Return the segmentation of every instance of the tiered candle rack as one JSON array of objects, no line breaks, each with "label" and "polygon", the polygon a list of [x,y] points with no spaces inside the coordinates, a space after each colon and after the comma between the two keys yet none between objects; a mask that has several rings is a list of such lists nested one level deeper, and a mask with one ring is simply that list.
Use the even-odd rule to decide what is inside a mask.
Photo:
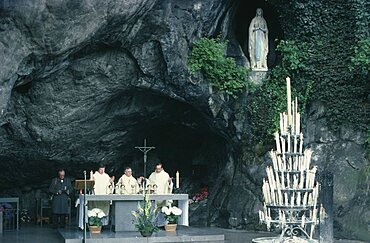
[{"label": "tiered candle rack", "polygon": [[262,211],[259,211],[260,222],[266,224],[269,231],[273,226],[281,229],[281,234],[278,238],[260,239],[254,239],[253,242],[316,242],[313,238],[315,227],[318,222],[317,217],[318,211],[317,202],[320,184],[315,181],[317,167],[310,168],[312,151],[308,149],[303,150],[303,135],[300,131],[300,115],[297,110],[298,104],[297,97],[293,103],[290,97],[290,78],[287,79],[288,114],[284,113],[280,113],[280,135],[277,131],[275,134],[276,150],[269,153],[272,160],[272,166],[266,167],[267,178],[263,180],[263,184],[262,188],[264,200],[264,207]]}]

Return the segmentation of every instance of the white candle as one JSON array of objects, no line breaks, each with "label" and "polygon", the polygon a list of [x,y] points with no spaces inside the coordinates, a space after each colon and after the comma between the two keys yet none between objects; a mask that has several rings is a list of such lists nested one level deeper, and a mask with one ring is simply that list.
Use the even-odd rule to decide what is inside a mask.
[{"label": "white candle", "polygon": [[276,184],[276,189],[281,189],[280,180],[278,174],[278,173],[275,169],[274,173],[275,171],[275,178],[276,182],[275,180]]},{"label": "white candle", "polygon": [[281,153],[281,149],[279,135],[276,131],[274,135],[275,135],[276,147],[276,149],[278,153]]},{"label": "white candle", "polygon": [[290,78],[288,77],[286,78],[287,86],[287,100],[288,116],[288,125],[291,125],[291,87]]},{"label": "white candle", "polygon": [[284,193],[285,203],[285,204],[287,207],[289,203],[288,198],[288,197],[287,193]]},{"label": "white candle", "polygon": [[279,171],[282,171],[283,169],[283,165],[281,156],[277,156],[277,160]]},{"label": "white candle", "polygon": [[306,191],[303,197],[303,206],[305,207],[307,203],[307,193]]},{"label": "white candle", "polygon": [[293,101],[291,105],[292,107],[292,119],[291,130],[291,134],[295,134],[296,124],[295,125],[296,121],[296,117],[295,108],[295,104]]},{"label": "white candle", "polygon": [[304,174],[303,170],[301,170],[300,179],[299,189],[303,189],[304,183]]},{"label": "white candle", "polygon": [[282,194],[280,189],[278,189],[278,205],[283,205],[283,199]]},{"label": "white candle", "polygon": [[305,215],[303,215],[302,218],[301,226],[304,230],[305,224]]},{"label": "white candle", "polygon": [[280,133],[283,134],[284,134],[284,128],[283,119],[283,115],[284,114],[280,113]]},{"label": "white candle", "polygon": [[179,188],[179,177],[180,179],[179,175],[179,171],[177,171],[176,174],[176,188]]},{"label": "white candle", "polygon": [[273,163],[273,167],[275,171],[279,169],[277,162],[277,157],[276,153],[271,150],[269,153]]},{"label": "white candle", "polygon": [[296,120],[296,134],[299,135],[300,133],[300,113],[297,113]]},{"label": "white candle", "polygon": [[283,113],[283,122],[284,130],[283,134],[286,134],[287,133],[288,121],[288,117],[286,113]]},{"label": "white candle", "polygon": [[303,149],[303,135],[304,134],[300,133],[300,144],[299,153],[301,153],[302,155]]}]

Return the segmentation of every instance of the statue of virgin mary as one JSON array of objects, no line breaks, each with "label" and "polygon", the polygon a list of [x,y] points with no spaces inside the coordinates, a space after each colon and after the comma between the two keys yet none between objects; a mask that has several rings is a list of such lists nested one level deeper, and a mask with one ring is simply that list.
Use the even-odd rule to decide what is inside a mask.
[{"label": "statue of virgin mary", "polygon": [[263,16],[263,10],[259,7],[256,11],[256,16],[252,20],[249,27],[249,38],[248,47],[251,66],[251,70],[262,71],[267,71],[267,65],[268,43],[268,32],[267,23]]}]

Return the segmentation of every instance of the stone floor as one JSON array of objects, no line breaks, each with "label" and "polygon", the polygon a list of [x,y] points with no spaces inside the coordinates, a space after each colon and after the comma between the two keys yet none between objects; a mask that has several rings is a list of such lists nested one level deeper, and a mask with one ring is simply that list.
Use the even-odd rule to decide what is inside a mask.
[{"label": "stone floor", "polygon": [[[59,231],[51,228],[47,225],[41,228],[42,227],[32,224],[21,226],[20,231],[5,231],[0,237],[0,243],[48,243],[50,242],[55,243],[63,243],[64,240]],[[232,243],[251,242],[253,238],[271,236],[271,234],[264,232],[253,232],[240,230],[236,230],[217,228],[210,228],[210,231],[216,231],[220,233],[225,235],[225,243]],[[336,240],[335,243],[360,243],[360,241]],[[76,227],[71,227],[71,231],[76,231]],[[217,241],[217,243],[223,242],[221,241]]]}]

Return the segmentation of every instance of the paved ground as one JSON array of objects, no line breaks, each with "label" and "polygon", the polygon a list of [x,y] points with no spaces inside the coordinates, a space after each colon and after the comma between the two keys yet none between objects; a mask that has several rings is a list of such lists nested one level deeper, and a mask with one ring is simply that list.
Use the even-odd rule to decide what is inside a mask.
[{"label": "paved ground", "polygon": [[[57,230],[51,228],[47,225],[42,228],[39,226],[33,224],[29,224],[31,225],[22,226],[19,231],[5,231],[0,237],[0,242],[3,243],[62,243],[65,242]],[[262,237],[271,236],[271,234],[264,232],[252,232],[240,230],[233,230],[217,228],[219,231],[225,235],[225,243],[235,243],[250,242],[254,238]],[[335,243],[360,243],[360,241],[336,240]]]}]

